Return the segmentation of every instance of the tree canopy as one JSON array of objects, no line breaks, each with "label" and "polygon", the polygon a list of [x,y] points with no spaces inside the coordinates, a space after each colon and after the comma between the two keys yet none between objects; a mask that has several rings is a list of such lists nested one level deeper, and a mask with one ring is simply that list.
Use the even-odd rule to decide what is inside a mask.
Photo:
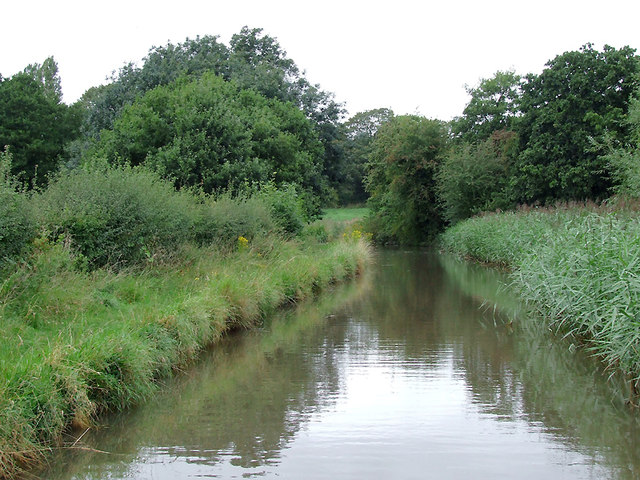
[{"label": "tree canopy", "polygon": [[512,71],[497,71],[493,77],[481,80],[477,87],[466,89],[471,98],[464,110],[462,116],[455,119],[452,123],[453,133],[459,138],[468,142],[476,142],[488,139],[493,132],[500,130],[509,130],[513,128],[513,120],[520,113],[521,77]]},{"label": "tree canopy", "polygon": [[341,136],[337,144],[340,151],[341,159],[334,170],[333,177],[337,192],[339,203],[345,205],[363,203],[368,197],[364,184],[365,168],[371,153],[373,140],[376,133],[381,126],[392,119],[394,115],[392,110],[388,108],[379,108],[357,113],[341,125]]},{"label": "tree canopy", "polygon": [[183,78],[169,85],[156,87],[125,108],[114,123],[113,129],[103,131],[100,140],[94,148],[94,155],[105,157],[112,162],[124,161],[134,165],[145,164],[174,179],[178,186],[200,186],[206,193],[229,188],[237,190],[244,183],[273,181],[277,184],[294,183],[319,198],[327,194],[327,186],[321,177],[322,159],[322,147],[312,125],[300,110],[291,104],[267,98],[252,90],[244,90],[212,73],[205,73],[197,79]]},{"label": "tree canopy", "polygon": [[70,107],[62,103],[60,85],[57,66],[53,58],[49,58],[41,65],[35,64],[27,67],[25,71],[8,78],[0,78],[0,149],[9,146],[13,158],[12,171],[29,183],[42,183],[46,175],[54,170],[64,153],[64,148],[67,143],[78,136],[80,132],[81,113],[77,106]]},{"label": "tree canopy", "polygon": [[606,45],[601,53],[588,44],[577,51],[566,52],[550,61],[540,75],[528,75],[523,85],[521,109],[523,117],[517,122],[520,139],[520,153],[516,163],[515,182],[518,202],[547,202],[553,200],[603,199],[610,193],[611,181],[606,163],[602,157],[603,152],[593,146],[606,135],[620,143],[629,135],[629,127],[623,122],[631,95],[639,84],[640,65],[633,49],[627,46],[618,50]]},{"label": "tree canopy", "polygon": [[373,213],[373,221],[379,238],[384,241],[399,241],[405,243],[418,243],[435,235],[442,224],[441,216],[436,197],[436,183],[435,176],[448,141],[447,130],[444,122],[413,115],[394,116],[390,121],[381,125],[374,139],[366,179],[366,188],[370,195],[370,203]]}]

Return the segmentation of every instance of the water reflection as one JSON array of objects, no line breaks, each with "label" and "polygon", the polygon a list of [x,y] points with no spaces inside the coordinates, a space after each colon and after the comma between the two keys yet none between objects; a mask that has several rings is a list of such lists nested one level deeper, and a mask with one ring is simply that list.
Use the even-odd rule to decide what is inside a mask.
[{"label": "water reflection", "polygon": [[424,252],[382,251],[370,276],[322,297],[320,302],[276,318],[262,331],[232,337],[207,354],[195,368],[167,384],[166,392],[144,407],[110,418],[105,428],[84,436],[82,446],[108,451],[109,455],[84,450],[64,451],[42,477],[61,479],[221,477],[225,478],[513,478],[635,478],[640,451],[635,442],[639,423],[589,360],[554,342],[518,316],[518,305],[500,285],[497,273]]}]

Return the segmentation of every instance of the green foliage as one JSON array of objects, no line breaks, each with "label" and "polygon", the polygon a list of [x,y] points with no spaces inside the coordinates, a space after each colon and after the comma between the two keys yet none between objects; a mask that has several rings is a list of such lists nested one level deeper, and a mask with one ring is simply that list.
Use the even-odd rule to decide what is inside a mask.
[{"label": "green foliage", "polygon": [[630,129],[629,146],[616,148],[611,146],[611,141],[608,142],[609,152],[602,157],[608,164],[614,184],[613,190],[616,194],[632,198],[640,198],[640,192],[640,90],[638,90],[630,102],[629,110],[625,122]]},{"label": "green foliage", "polygon": [[17,477],[21,468],[38,458],[70,428],[89,427],[96,423],[96,414],[130,407],[147,399],[156,391],[163,378],[197,358],[198,352],[215,342],[229,329],[259,325],[265,316],[280,306],[312,296],[325,286],[356,274],[371,255],[364,242],[311,246],[274,239],[269,252],[255,251],[251,241],[245,251],[227,255],[210,248],[186,250],[170,264],[138,271],[111,272],[103,269],[90,274],[73,270],[74,257],[65,243],[46,244],[29,264],[18,267],[9,280],[0,283],[0,316],[3,322],[0,334],[0,426],[0,477]]},{"label": "green foliage", "polygon": [[380,127],[373,143],[366,181],[366,186],[370,196],[369,204],[372,212],[372,227],[377,239],[384,242],[419,243],[434,236],[440,229],[442,222],[436,199],[435,175],[447,144],[447,133],[443,122],[415,116],[397,116]]},{"label": "green foliage", "polygon": [[467,142],[476,142],[487,140],[493,132],[501,130],[509,130],[513,129],[514,120],[520,111],[521,77],[512,71],[498,71],[490,78],[482,80],[476,88],[467,88],[467,93],[472,97],[465,108],[461,117],[457,117],[452,123],[453,133],[460,139]]},{"label": "green foliage", "polygon": [[26,73],[19,73],[8,79],[0,79],[0,149],[10,145],[13,156],[13,172],[30,184],[43,184],[47,174],[55,170],[60,157],[64,155],[64,146],[80,134],[81,113],[78,107],[69,107],[61,102],[57,66],[51,57],[42,66],[34,65],[27,67]]},{"label": "green foliage", "polygon": [[497,131],[488,139],[478,144],[466,144],[458,145],[445,156],[437,173],[437,184],[438,198],[442,205],[443,215],[446,220],[452,224],[484,211],[490,211],[498,209],[506,209],[512,206],[509,200],[509,168],[512,161],[513,151],[517,139],[514,132]]},{"label": "green foliage", "polygon": [[385,108],[381,108],[357,113],[343,124],[344,133],[339,142],[342,153],[340,162],[335,167],[334,173],[339,205],[350,205],[364,202],[367,198],[364,182],[366,166],[371,153],[373,140],[376,133],[380,126],[392,119],[394,114],[392,110]]},{"label": "green foliage", "polygon": [[135,165],[144,164],[171,178],[181,187],[196,186],[209,193],[229,189],[237,191],[246,183],[263,183],[273,178],[276,184],[296,183],[317,197],[323,195],[326,189],[320,177],[322,147],[310,124],[301,112],[291,105],[268,99],[250,90],[240,90],[232,83],[212,74],[203,74],[198,80],[189,81],[185,79],[165,87],[159,87],[150,91],[124,110],[110,131],[103,131],[101,139],[95,149],[97,155],[106,157],[112,162],[127,161]]},{"label": "green foliage", "polygon": [[611,185],[606,161],[594,146],[594,140],[601,141],[606,134],[615,142],[626,142],[630,132],[622,120],[628,109],[628,100],[640,81],[640,68],[634,49],[627,47],[617,50],[606,45],[601,53],[589,43],[577,51],[567,52],[551,60],[541,75],[528,75],[524,83],[521,105],[523,114],[518,123],[521,149],[513,181],[518,202],[545,202],[556,200],[602,199],[608,196]]},{"label": "green foliage", "polygon": [[[117,119],[124,115],[127,107],[156,87],[171,85],[179,79],[184,78],[194,81],[205,75],[215,74],[227,81],[232,81],[241,90],[252,90],[273,101],[272,108],[276,111],[283,104],[287,110],[299,109],[310,123],[315,141],[320,140],[319,149],[313,146],[312,161],[318,165],[310,171],[313,187],[307,190],[307,195],[318,197],[323,204],[335,197],[333,192],[342,181],[339,169],[343,154],[336,141],[340,138],[339,124],[344,108],[333,99],[333,95],[310,83],[274,38],[264,34],[262,30],[243,27],[238,34],[233,35],[229,47],[218,42],[218,37],[211,36],[199,37],[177,45],[169,44],[165,47],[153,47],[140,68],[130,63],[124,66],[110,84],[92,89],[86,93],[81,102],[85,110],[87,120],[84,129],[91,138],[100,138],[103,130],[113,128]],[[248,168],[240,169],[233,165],[216,166],[214,170],[221,170],[219,181],[232,177],[242,179],[246,169],[252,172],[248,178],[264,177],[263,162],[251,156],[242,158]],[[272,137],[268,127],[263,140],[267,148],[276,147],[268,153],[275,155],[282,149],[288,154],[280,163],[293,166],[290,149],[296,146],[290,139],[278,138],[278,132]],[[172,145],[167,154],[170,158],[204,140],[200,138],[189,138],[186,145]],[[198,164],[199,158],[187,158],[181,172],[185,176],[190,162]],[[284,120],[289,126],[283,128],[291,133],[300,125]],[[308,124],[295,133],[307,138]],[[298,184],[308,184],[309,178],[295,179]],[[219,114],[217,120],[233,121]],[[259,123],[260,112],[253,112],[257,116],[253,119]],[[226,117],[236,117],[235,110]],[[197,125],[202,135],[204,125]],[[222,148],[228,139],[221,138]],[[190,137],[198,137],[195,131]],[[240,127],[238,135],[243,135]],[[217,132],[207,132],[211,136]]]},{"label": "green foliage", "polygon": [[[289,185],[279,188],[270,183],[252,192],[235,196],[228,192],[215,196],[188,190],[175,191],[171,184],[146,167],[109,166],[96,159],[92,165],[61,173],[53,178],[48,188],[33,198],[33,207],[38,213],[39,224],[46,234],[45,240],[51,242],[61,241],[71,246],[77,266],[92,269],[106,267],[118,269],[129,266],[147,265],[159,259],[166,261],[181,247],[194,241],[199,246],[214,246],[223,251],[233,250],[240,236],[252,241],[269,237],[289,237],[299,235],[306,221],[303,212],[303,203],[294,186]],[[16,229],[12,233],[14,237],[20,232]]]},{"label": "green foliage", "polygon": [[153,47],[143,61],[143,65],[139,68],[130,63],[119,69],[118,74],[112,76],[112,82],[106,85],[88,90],[83,97],[81,102],[87,113],[86,131],[90,137],[97,138],[101,130],[112,128],[114,122],[124,108],[148,91],[158,86],[171,84],[182,76],[198,77],[207,71],[228,77],[228,47],[218,42],[218,36],[205,36],[194,39],[186,39],[183,43],[176,45],[169,43],[163,47]]},{"label": "green foliage", "polygon": [[637,148],[631,151],[622,148],[614,150],[602,157],[606,161],[611,172],[611,177],[614,183],[613,192],[618,195],[634,198],[640,198],[640,152]]},{"label": "green foliage", "polygon": [[30,203],[25,193],[20,191],[17,180],[11,174],[12,155],[6,147],[5,151],[0,151],[0,265],[6,261],[20,254],[36,235],[36,225]]},{"label": "green foliage", "polygon": [[48,57],[43,63],[42,65],[36,64],[30,64],[24,69],[24,73],[30,75],[37,83],[41,84],[46,98],[53,103],[58,104],[62,102],[62,93],[61,82],[58,70],[58,66],[53,57]]},{"label": "green foliage", "polygon": [[622,371],[638,381],[640,377],[640,357],[638,350],[640,335],[638,316],[640,305],[640,264],[640,225],[637,211],[626,210],[615,206],[610,208],[571,207],[545,210],[540,209],[474,218],[458,224],[443,235],[442,244],[446,249],[484,261],[506,264],[512,268],[513,285],[530,307],[545,319],[553,331],[570,337],[576,342],[585,342],[592,353],[603,359],[609,369]]},{"label": "green foliage", "polygon": [[233,198],[228,194],[222,194],[215,198],[211,197],[204,197],[202,205],[198,210],[198,214],[194,225],[195,239],[199,245],[214,245],[223,250],[232,249],[240,236],[244,237],[251,241],[256,238],[265,237],[278,231],[278,226],[271,214],[268,204],[256,195],[248,197],[241,196]]},{"label": "green foliage", "polygon": [[258,194],[258,198],[262,200],[268,205],[272,218],[281,230],[288,236],[295,236],[300,234],[305,224],[304,207],[303,199],[298,194],[294,185],[289,184],[277,189],[272,182],[263,186]]},{"label": "green foliage", "polygon": [[172,186],[152,172],[140,168],[120,167],[116,168],[95,166],[76,170],[56,176],[47,189],[35,198],[38,208],[41,223],[51,238],[66,237],[84,258],[91,269],[108,265],[119,267],[136,264],[151,259],[156,251],[169,251],[190,238],[195,202],[192,196],[175,192]]}]

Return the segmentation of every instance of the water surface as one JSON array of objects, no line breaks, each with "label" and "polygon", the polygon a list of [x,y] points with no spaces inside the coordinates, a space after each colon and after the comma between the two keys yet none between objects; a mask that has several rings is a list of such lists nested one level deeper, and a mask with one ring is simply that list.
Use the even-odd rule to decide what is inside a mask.
[{"label": "water surface", "polygon": [[554,341],[535,327],[535,320],[519,317],[517,304],[503,288],[498,273],[423,251],[381,251],[369,276],[322,296],[318,302],[275,317],[262,330],[232,336],[203,356],[198,364],[169,382],[155,400],[132,411],[110,417],[99,431],[89,431],[77,445],[85,448],[63,451],[41,477],[60,479],[154,478],[407,479],[567,479],[636,478],[640,473],[639,416],[624,405],[623,388],[607,382],[596,364],[564,342]]}]

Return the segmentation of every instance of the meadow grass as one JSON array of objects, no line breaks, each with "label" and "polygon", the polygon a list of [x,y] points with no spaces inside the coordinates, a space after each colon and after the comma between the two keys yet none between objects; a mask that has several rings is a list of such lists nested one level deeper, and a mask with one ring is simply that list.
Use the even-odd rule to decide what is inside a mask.
[{"label": "meadow grass", "polygon": [[545,320],[545,324],[553,331],[569,338],[603,360],[605,365],[612,373],[621,372],[631,379],[632,396],[636,397],[640,374],[640,218],[636,210],[614,204],[603,207],[573,205],[551,209],[528,209],[517,212],[489,215],[473,218],[455,225],[441,236],[441,244],[444,249],[474,260],[507,266],[511,271],[512,286],[535,313]]},{"label": "meadow grass", "polygon": [[369,213],[370,209],[365,207],[347,207],[343,208],[333,208],[325,209],[322,218],[324,219],[336,221],[352,221],[361,220],[365,218]]},{"label": "meadow grass", "polygon": [[102,413],[126,408],[148,399],[168,375],[194,360],[200,351],[232,329],[256,326],[277,308],[312,296],[330,284],[357,275],[371,256],[368,243],[350,238],[330,243],[306,243],[266,237],[239,245],[232,254],[213,247],[184,246],[166,262],[140,269],[78,271],[72,249],[62,243],[41,243],[33,254],[33,260],[2,279],[0,285],[0,315],[3,320],[0,354],[0,477],[11,477],[21,469],[45,458],[50,449],[61,447],[61,434],[71,428],[87,428]]}]

